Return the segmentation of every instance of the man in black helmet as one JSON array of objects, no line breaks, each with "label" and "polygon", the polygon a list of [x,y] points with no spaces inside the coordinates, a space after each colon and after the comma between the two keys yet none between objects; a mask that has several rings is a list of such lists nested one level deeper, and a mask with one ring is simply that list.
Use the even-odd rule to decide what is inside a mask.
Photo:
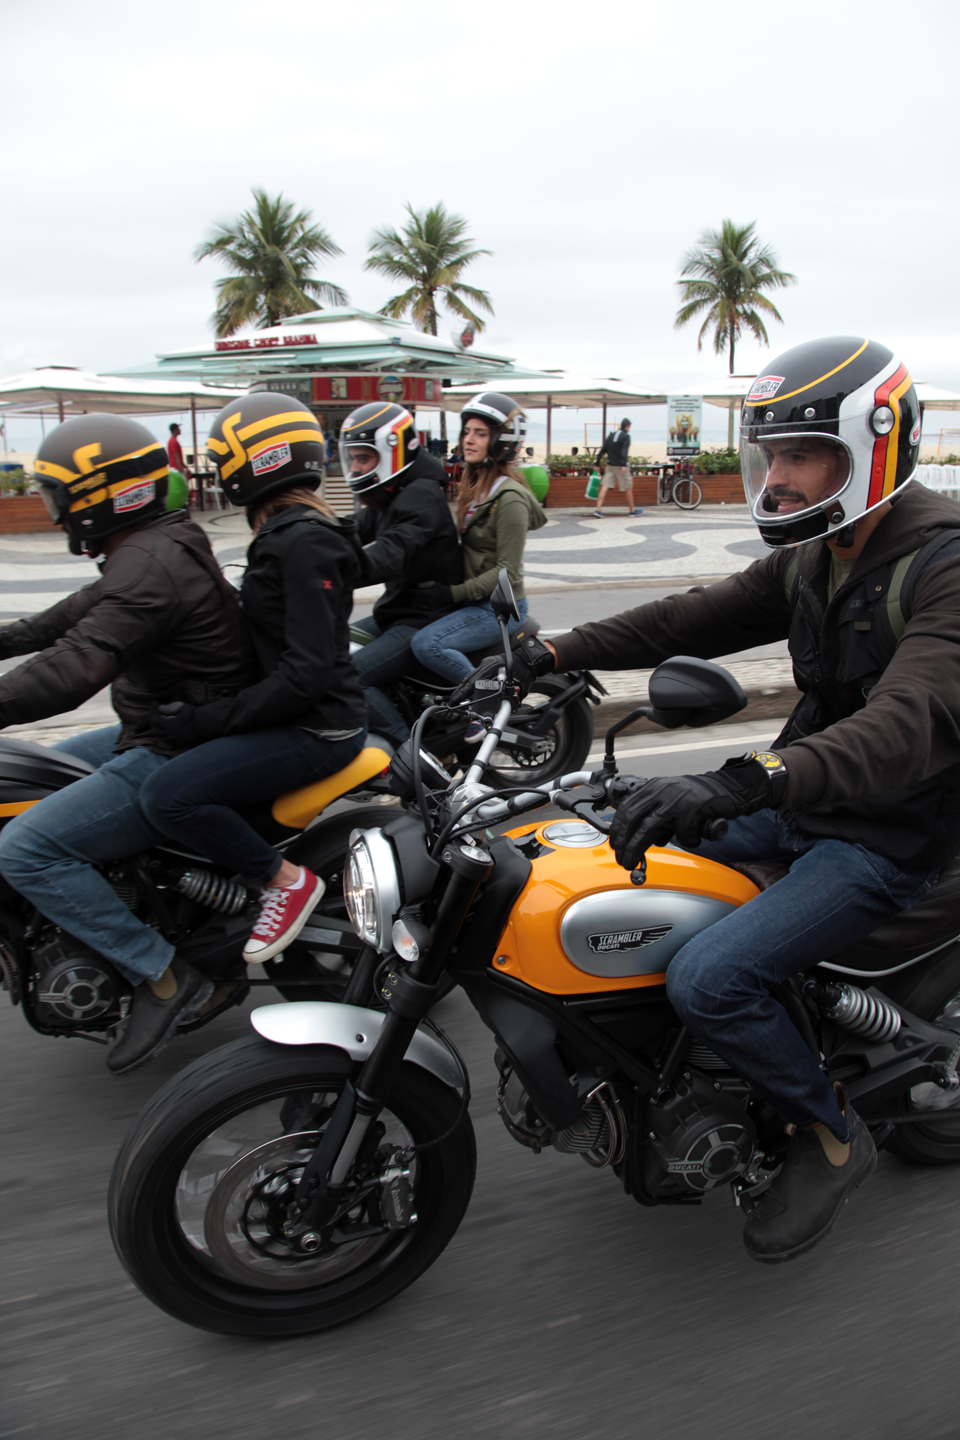
[{"label": "man in black helmet", "polygon": [[[124,1055],[124,1071],[149,1060],[210,994],[210,982],[174,954],[174,947],[132,913],[94,866],[150,847],[161,838],[146,822],[136,802],[140,787],[182,749],[151,723],[151,705],[180,701],[193,705],[235,694],[251,676],[247,644],[235,591],[224,581],[205,534],[182,510],[166,512],[167,455],[142,424],[119,416],[90,414],[63,422],[47,437],[38,453],[34,473],[52,519],[66,531],[72,553],[102,557],[99,578],[38,615],[18,621],[0,631],[0,658],[29,654],[33,657],[0,678],[0,727],[27,723],[76,708],[108,684],[121,725],[106,733],[114,752],[99,769],[19,814],[0,834],[0,872],[48,918],[104,956],[136,987],[126,1035],[114,1052]],[[84,759],[104,747],[87,743],[65,746]]]},{"label": "man in black helmet", "polygon": [[400,678],[414,663],[409,643],[418,630],[454,607],[437,607],[427,585],[451,586],[462,580],[462,561],[456,528],[443,489],[445,474],[442,464],[420,445],[412,414],[397,403],[376,402],[360,407],[344,420],[339,439],[342,469],[350,487],[362,502],[359,524],[368,584],[386,583],[370,617],[357,623],[375,637],[352,656],[365,690],[372,728],[399,745],[408,737],[409,727],[380,687]]},{"label": "man in black helmet", "polygon": [[[843,969],[843,954],[891,917],[921,901],[960,842],[960,508],[910,482],[916,473],[921,424],[916,392],[905,368],[884,346],[862,338],[837,337],[805,344],[783,354],[754,383],[745,403],[741,432],[741,466],[750,511],[772,553],[727,579],[582,626],[545,644],[527,636],[515,653],[514,676],[520,690],[553,669],[651,667],[678,653],[707,658],[787,638],[802,699],[771,749],[729,760],[717,771],[645,781],[619,808],[610,835],[619,863],[633,871],[648,847],[671,842],[723,863],[773,862],[787,873],[746,904],[695,936],[673,956],[666,973],[667,995],[687,1029],[746,1081],[792,1137],[784,1166],[768,1189],[748,1205],[743,1241],[751,1257],[766,1264],[787,1260],[808,1250],[829,1232],[845,1200],[871,1175],[877,1159],[871,1134],[790,1018],[780,987],[822,961]],[[730,821],[726,839],[701,843],[704,826],[717,817]],[[471,680],[491,672],[486,661]]]}]

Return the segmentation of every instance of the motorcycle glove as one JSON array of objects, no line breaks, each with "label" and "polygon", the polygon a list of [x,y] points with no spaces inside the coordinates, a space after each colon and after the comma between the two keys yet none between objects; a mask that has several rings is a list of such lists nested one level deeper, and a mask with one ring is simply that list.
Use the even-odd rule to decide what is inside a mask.
[{"label": "motorcycle glove", "polygon": [[[512,643],[513,664],[512,668],[513,682],[521,699],[525,698],[536,679],[556,669],[555,655],[534,635],[516,637]],[[474,691],[479,683],[481,690],[489,689],[489,681],[495,680],[504,663],[502,656],[496,655],[486,658],[451,694],[451,704],[456,705],[474,697]]]},{"label": "motorcycle glove", "polygon": [[201,743],[203,737],[199,734],[195,722],[196,707],[183,702],[174,702],[162,705],[151,703],[149,713],[151,726],[156,733],[171,741],[176,746],[186,748]]},{"label": "motorcycle glove", "polygon": [[729,760],[717,771],[702,774],[660,778],[649,781],[620,804],[609,833],[618,863],[629,871],[636,869],[648,847],[663,845],[675,837],[682,847],[695,850],[700,844],[703,828],[711,819],[734,819],[767,808],[775,808],[782,802],[787,782],[787,769],[781,757],[773,752],[750,752],[744,756]]}]

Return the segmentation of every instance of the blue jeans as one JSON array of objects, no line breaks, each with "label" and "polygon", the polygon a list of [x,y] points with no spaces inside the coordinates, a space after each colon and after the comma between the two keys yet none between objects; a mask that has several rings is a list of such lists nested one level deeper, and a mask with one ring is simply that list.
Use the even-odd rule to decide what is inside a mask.
[{"label": "blue jeans", "polygon": [[98,952],[134,984],[146,978],[157,979],[165,972],[175,948],[153,929],[139,921],[93,865],[128,857],[157,844],[162,836],[149,825],[137,802],[143,783],[164,770],[170,762],[140,746],[108,760],[101,768],[48,797],[10,821],[0,834],[0,873],[46,917]]},{"label": "blue jeans", "polygon": [[918,904],[938,875],[936,870],[903,871],[896,863],[856,843],[803,836],[772,810],[732,821],[724,841],[705,842],[693,853],[723,863],[752,860],[776,860],[792,864],[788,875],[728,916],[698,934],[673,957],[667,969],[667,995],[682,1022],[764,1097],[788,1124],[824,1123],[843,1143],[851,1135],[823,1070],[780,1004],[768,994],[771,987],[856,943],[896,913]]},{"label": "blue jeans", "polygon": [[[475,667],[468,653],[498,642],[501,637],[499,625],[489,602],[462,607],[415,632],[412,642],[413,654],[419,662],[450,682],[458,683],[472,673]],[[517,601],[521,620],[509,622],[509,633],[515,633],[528,613],[527,599]]]},{"label": "blue jeans", "polygon": [[164,836],[257,884],[266,884],[275,874],[283,857],[237,812],[332,775],[344,768],[363,750],[367,732],[334,742],[293,724],[221,737],[202,744],[174,758],[145,780],[139,795],[140,808],[149,825]]},{"label": "blue jeans", "polygon": [[118,724],[81,733],[56,743],[50,749],[70,754],[87,762],[97,769],[114,758],[114,748],[119,738],[121,725]]},{"label": "blue jeans", "polygon": [[417,631],[413,625],[397,624],[382,632],[372,615],[354,623],[354,628],[362,629],[375,637],[351,656],[365,692],[371,729],[385,736],[397,746],[409,737],[410,729],[398,710],[379,687],[397,680],[410,671],[413,662],[411,642]]}]

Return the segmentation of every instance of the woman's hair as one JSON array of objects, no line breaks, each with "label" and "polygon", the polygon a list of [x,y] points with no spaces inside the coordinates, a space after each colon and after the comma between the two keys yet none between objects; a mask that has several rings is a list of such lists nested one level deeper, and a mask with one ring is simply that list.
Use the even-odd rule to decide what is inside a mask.
[{"label": "woman's hair", "polygon": [[483,501],[498,478],[505,475],[527,486],[526,478],[514,465],[500,461],[493,461],[477,466],[466,464],[460,484],[456,505],[456,518],[458,527],[462,529],[468,508]]},{"label": "woman's hair", "polygon": [[336,515],[331,506],[306,484],[295,484],[288,488],[266,496],[259,504],[254,503],[247,507],[247,518],[251,529],[255,535],[267,520],[285,509],[300,505],[305,505],[318,511],[330,519],[337,519]]}]

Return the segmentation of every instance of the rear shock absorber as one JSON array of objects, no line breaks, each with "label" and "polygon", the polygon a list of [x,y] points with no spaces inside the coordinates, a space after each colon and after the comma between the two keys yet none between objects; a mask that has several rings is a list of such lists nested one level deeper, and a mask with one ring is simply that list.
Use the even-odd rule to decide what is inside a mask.
[{"label": "rear shock absorber", "polygon": [[818,1000],[824,1015],[838,1025],[872,1040],[885,1041],[894,1039],[902,1027],[902,1017],[894,1006],[880,997],[869,994],[860,988],[846,982],[828,984],[818,988]]},{"label": "rear shock absorber", "polygon": [[226,879],[202,867],[192,867],[181,875],[175,883],[177,890],[191,900],[217,912],[229,915],[237,915],[245,909],[249,901],[248,889],[240,881]]}]

